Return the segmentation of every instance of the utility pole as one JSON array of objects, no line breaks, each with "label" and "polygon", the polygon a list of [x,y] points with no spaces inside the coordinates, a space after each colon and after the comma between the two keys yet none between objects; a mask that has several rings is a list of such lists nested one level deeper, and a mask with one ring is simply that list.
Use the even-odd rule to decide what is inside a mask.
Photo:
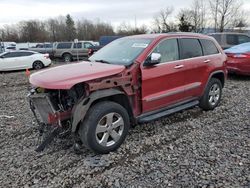
[{"label": "utility pole", "polygon": [[137,29],[137,18],[135,14],[135,29]]}]

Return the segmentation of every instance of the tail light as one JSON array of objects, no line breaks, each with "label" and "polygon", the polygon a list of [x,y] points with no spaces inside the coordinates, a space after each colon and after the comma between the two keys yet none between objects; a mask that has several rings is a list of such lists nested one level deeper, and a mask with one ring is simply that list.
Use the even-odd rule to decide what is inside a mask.
[{"label": "tail light", "polygon": [[88,57],[90,57],[93,53],[93,49],[88,49]]},{"label": "tail light", "polygon": [[250,54],[246,53],[241,53],[239,54],[227,54],[228,57],[237,58],[250,58]]},{"label": "tail light", "polygon": [[44,57],[47,59],[49,59],[49,54],[44,54]]}]

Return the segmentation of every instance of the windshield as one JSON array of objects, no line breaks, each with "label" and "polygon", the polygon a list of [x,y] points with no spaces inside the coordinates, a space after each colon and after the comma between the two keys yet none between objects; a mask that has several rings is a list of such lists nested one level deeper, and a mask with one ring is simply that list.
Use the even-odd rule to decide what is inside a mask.
[{"label": "windshield", "polygon": [[113,64],[124,65],[126,66],[132,64],[135,59],[140,55],[147,46],[151,43],[152,39],[148,39],[128,38],[122,38],[114,41],[104,47],[88,59],[93,62],[95,62],[93,61]]}]

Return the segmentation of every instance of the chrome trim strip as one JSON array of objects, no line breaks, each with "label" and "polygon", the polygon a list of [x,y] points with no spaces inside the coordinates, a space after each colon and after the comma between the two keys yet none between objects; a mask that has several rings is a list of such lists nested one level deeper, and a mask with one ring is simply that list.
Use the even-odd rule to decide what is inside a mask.
[{"label": "chrome trim strip", "polygon": [[183,92],[190,90],[195,89],[201,86],[201,83],[199,82],[197,82],[191,85],[192,86],[184,87],[184,89],[180,89],[175,91],[168,92],[161,95],[149,98],[144,101],[149,102],[150,102],[161,99],[167,97]]},{"label": "chrome trim strip", "polygon": [[158,96],[152,97],[148,99],[146,99],[146,102],[150,102],[161,99],[162,98],[168,97],[179,93],[184,92],[184,90],[182,89],[180,90],[168,92],[164,94]]}]

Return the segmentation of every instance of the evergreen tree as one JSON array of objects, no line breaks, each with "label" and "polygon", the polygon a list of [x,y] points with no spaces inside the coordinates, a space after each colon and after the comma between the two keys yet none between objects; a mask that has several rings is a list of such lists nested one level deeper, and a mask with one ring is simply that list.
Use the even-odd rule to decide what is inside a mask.
[{"label": "evergreen tree", "polygon": [[65,32],[66,36],[66,39],[69,41],[73,41],[76,37],[76,30],[75,23],[71,16],[69,15],[70,14],[66,15],[66,34]]},{"label": "evergreen tree", "polygon": [[179,22],[180,20],[179,29],[181,32],[188,32],[192,31],[192,27],[193,28],[191,24],[185,19],[185,15],[183,14],[180,19]]}]

